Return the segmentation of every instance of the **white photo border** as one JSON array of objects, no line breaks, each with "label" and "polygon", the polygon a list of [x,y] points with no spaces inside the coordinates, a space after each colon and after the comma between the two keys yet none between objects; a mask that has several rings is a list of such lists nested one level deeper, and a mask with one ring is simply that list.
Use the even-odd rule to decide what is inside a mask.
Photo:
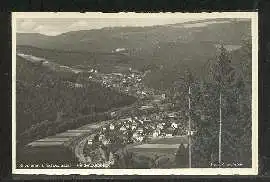
[{"label": "white photo border", "polygon": [[[74,174],[85,175],[156,175],[258,175],[258,98],[258,12],[228,12],[196,13],[136,13],[132,12],[126,13],[123,12],[119,13],[104,13],[98,12],[80,13],[70,12],[66,13],[42,12],[12,12],[12,174],[39,175],[39,174],[52,175],[70,175]],[[20,169],[16,168],[16,20],[19,18],[93,18],[131,18],[135,16],[139,18],[152,17],[154,18],[165,17],[177,18],[176,17],[186,18],[190,17],[194,18],[198,17],[202,18],[204,17],[209,19],[220,18],[251,18],[252,36],[252,168],[192,168],[170,169]]]}]

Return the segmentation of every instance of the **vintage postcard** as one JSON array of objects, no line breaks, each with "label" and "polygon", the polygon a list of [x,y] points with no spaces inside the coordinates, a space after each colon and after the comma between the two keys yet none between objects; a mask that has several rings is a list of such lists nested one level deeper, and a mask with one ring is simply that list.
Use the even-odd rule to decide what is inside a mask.
[{"label": "vintage postcard", "polygon": [[12,69],[12,118],[13,140],[12,155],[13,163],[12,170],[13,174],[31,174],[64,175],[76,174],[87,175],[95,174],[100,175],[256,175],[258,171],[258,14],[254,12],[178,13],[69,13],[21,12],[12,14],[12,46],[13,50]]}]

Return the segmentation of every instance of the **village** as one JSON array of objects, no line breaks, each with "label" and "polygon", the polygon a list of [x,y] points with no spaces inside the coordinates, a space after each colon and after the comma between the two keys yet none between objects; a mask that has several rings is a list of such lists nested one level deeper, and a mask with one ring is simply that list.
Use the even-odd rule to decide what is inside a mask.
[{"label": "village", "polygon": [[184,119],[185,113],[180,111],[176,112],[161,111],[147,115],[136,116],[134,117],[129,117],[121,119],[116,119],[99,128],[95,133],[97,133],[88,138],[87,142],[85,143],[83,151],[88,163],[105,163],[113,159],[114,154],[119,150],[130,144],[140,144],[147,143],[153,139],[164,138],[168,138],[178,136],[193,135],[195,131],[188,132],[187,123]]},{"label": "village", "polygon": [[[77,79],[75,81],[65,81],[67,87],[71,87],[79,89],[82,88],[90,81],[96,82],[108,88],[113,89],[119,92],[136,97],[137,99],[136,103],[130,108],[125,109],[123,108],[114,110],[110,113],[112,120],[109,122],[105,122],[91,132],[89,134],[82,146],[79,141],[77,148],[78,158],[82,157],[85,164],[98,164],[102,166],[110,161],[114,160],[116,152],[130,144],[140,144],[147,143],[153,139],[178,136],[184,136],[193,135],[195,131],[188,132],[188,112],[178,109],[172,101],[173,95],[165,91],[155,90],[156,89],[146,87],[143,81],[144,78],[148,72],[147,71],[143,73],[128,67],[128,71],[120,73],[121,72],[105,73],[99,72],[97,69],[91,68],[87,71],[73,68],[66,66],[61,66],[52,64],[54,69],[56,69],[63,74],[70,72],[77,74]],[[41,140],[37,141],[28,145],[39,145]],[[47,64],[49,63],[43,62],[41,64]],[[72,133],[76,132],[72,129]],[[75,134],[79,136],[81,133]],[[43,59],[39,58],[38,61]]]}]

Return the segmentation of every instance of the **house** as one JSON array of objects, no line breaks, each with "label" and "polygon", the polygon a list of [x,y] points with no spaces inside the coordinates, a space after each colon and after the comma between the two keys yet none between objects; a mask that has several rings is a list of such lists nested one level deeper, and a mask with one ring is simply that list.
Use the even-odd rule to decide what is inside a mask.
[{"label": "house", "polygon": [[133,139],[137,142],[139,142],[143,141],[143,136],[142,136],[138,133],[134,133],[133,135]]},{"label": "house", "polygon": [[115,49],[115,52],[121,52],[126,50],[126,48],[119,48]]},{"label": "house", "polygon": [[101,141],[106,137],[104,135],[100,135],[99,137],[99,141]]},{"label": "house", "polygon": [[166,95],[164,94],[162,94],[161,98],[164,99],[166,98]]},{"label": "house", "polygon": [[93,140],[91,139],[90,138],[87,142],[88,145],[92,145],[93,144]]},{"label": "house", "polygon": [[104,145],[106,145],[110,144],[110,140],[108,140],[104,138],[102,141],[103,146]]},{"label": "house", "polygon": [[138,128],[137,131],[138,133],[142,133],[143,132],[143,128]]},{"label": "house", "polygon": [[115,127],[112,123],[110,126],[110,130],[114,130],[115,128]]},{"label": "house", "polygon": [[136,138],[140,135],[136,132],[134,133],[133,133],[132,137],[135,138]]},{"label": "house", "polygon": [[92,69],[87,72],[93,73],[94,71],[94,69]]},{"label": "house", "polygon": [[112,75],[117,76],[123,76],[123,74],[121,73],[112,73]]},{"label": "house", "polygon": [[76,83],[73,85],[77,88],[82,88],[84,86],[82,84]]},{"label": "house", "polygon": [[171,127],[176,128],[178,128],[178,126],[174,121],[171,125]]},{"label": "house", "polygon": [[159,133],[156,131],[154,131],[152,135],[153,135],[153,138],[155,138],[159,136]]},{"label": "house", "polygon": [[161,124],[159,124],[158,123],[157,128],[162,129],[165,127]]},{"label": "house", "polygon": [[176,112],[171,112],[173,113],[169,113],[168,116],[168,117],[173,118],[177,117],[176,116]]},{"label": "house", "polygon": [[117,113],[116,112],[112,112],[110,113],[111,117],[113,117],[117,115]]},{"label": "house", "polygon": [[167,137],[172,137],[172,134],[169,133],[169,134],[164,135]]},{"label": "house", "polygon": [[150,122],[152,121],[148,118],[145,118],[144,121],[146,122]]},{"label": "house", "polygon": [[188,129],[187,131],[187,135],[189,135],[193,136],[197,131],[190,131],[190,133]]},{"label": "house", "polygon": [[143,105],[145,106],[142,106],[138,109],[142,110],[145,110],[155,108],[151,105]]},{"label": "house", "polygon": [[132,130],[135,130],[137,128],[137,124],[133,124],[131,127]]},{"label": "house", "polygon": [[137,139],[138,142],[142,142],[144,138],[143,136],[139,136]]},{"label": "house", "polygon": [[120,131],[126,131],[126,129],[123,125],[120,129]]}]

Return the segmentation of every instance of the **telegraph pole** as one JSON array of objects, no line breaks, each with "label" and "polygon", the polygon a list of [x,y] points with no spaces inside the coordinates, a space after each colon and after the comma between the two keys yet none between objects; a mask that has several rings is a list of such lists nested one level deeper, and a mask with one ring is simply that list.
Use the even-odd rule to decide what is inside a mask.
[{"label": "telegraph pole", "polygon": [[222,101],[222,96],[220,91],[220,96],[219,101],[220,99],[219,108],[220,119],[219,126],[219,167],[221,167],[221,154],[222,150],[221,147],[222,137],[221,139],[222,135],[222,111],[221,107]]},{"label": "telegraph pole", "polygon": [[189,98],[188,96],[189,100],[189,134],[188,139],[189,141],[188,140],[189,144],[189,168],[191,168],[191,99],[190,101],[191,92],[190,85],[189,88]]}]

